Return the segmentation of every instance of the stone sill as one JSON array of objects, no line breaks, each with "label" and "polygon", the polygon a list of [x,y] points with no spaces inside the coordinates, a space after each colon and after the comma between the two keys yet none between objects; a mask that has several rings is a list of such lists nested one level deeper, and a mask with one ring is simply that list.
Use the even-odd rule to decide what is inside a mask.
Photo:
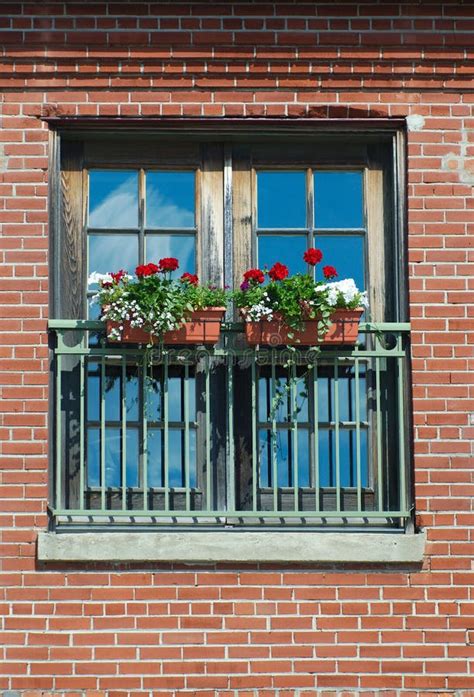
[{"label": "stone sill", "polygon": [[58,534],[51,532],[39,532],[37,552],[38,560],[42,562],[133,562],[232,563],[320,563],[377,564],[422,564],[426,538],[423,533],[417,534],[331,532],[241,531],[219,531],[101,532],[70,532]]}]

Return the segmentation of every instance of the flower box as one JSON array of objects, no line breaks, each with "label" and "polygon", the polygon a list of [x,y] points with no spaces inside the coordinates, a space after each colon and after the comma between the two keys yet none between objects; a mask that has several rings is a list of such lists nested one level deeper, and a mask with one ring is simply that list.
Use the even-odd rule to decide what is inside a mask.
[{"label": "flower box", "polygon": [[[178,329],[164,333],[162,338],[163,344],[214,344],[219,341],[222,321],[226,311],[226,307],[212,307],[192,312],[188,320]],[[107,320],[107,336],[112,329],[117,329],[122,325],[121,338],[116,340],[122,343],[134,343],[154,344],[161,343],[161,337],[153,335],[143,329],[131,327],[129,320],[121,324]]]},{"label": "flower box", "polygon": [[[280,315],[271,320],[261,320],[257,322],[245,322],[245,333],[248,344],[252,346],[260,344],[275,346],[286,345],[312,346],[319,345],[353,345],[357,342],[360,318],[364,311],[362,308],[351,309],[336,309],[331,318],[332,323],[322,340],[318,338],[318,319],[307,320],[304,324],[304,329],[297,331],[290,329]],[[241,310],[244,318],[245,318],[245,310]]]}]

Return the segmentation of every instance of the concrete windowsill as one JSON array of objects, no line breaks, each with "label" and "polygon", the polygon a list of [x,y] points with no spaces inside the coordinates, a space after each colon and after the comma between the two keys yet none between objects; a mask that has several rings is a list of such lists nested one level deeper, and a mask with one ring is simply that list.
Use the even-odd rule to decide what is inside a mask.
[{"label": "concrete windowsill", "polygon": [[95,532],[70,532],[59,534],[48,532],[38,533],[38,560],[44,562],[62,561],[69,562],[169,562],[202,563],[223,562],[272,563],[350,563],[415,564],[422,563],[425,545],[425,534],[409,534],[342,532],[228,531]]}]

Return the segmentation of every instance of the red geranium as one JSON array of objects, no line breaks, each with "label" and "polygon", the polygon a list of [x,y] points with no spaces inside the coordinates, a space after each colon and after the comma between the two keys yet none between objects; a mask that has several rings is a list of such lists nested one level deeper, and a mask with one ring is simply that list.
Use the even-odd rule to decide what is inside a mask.
[{"label": "red geranium", "polygon": [[157,273],[160,269],[156,264],[152,263],[147,263],[149,264],[141,265],[137,266],[135,271],[136,275],[140,278],[153,275]]},{"label": "red geranium", "polygon": [[118,272],[110,274],[112,278],[114,283],[117,284],[127,275],[126,271],[122,269],[121,268]]},{"label": "red geranium", "polygon": [[195,286],[198,285],[199,280],[197,275],[186,272],[180,277],[180,282],[187,282],[190,284]]},{"label": "red geranium", "polygon": [[329,280],[337,277],[338,275],[337,271],[336,271],[335,267],[328,265],[323,267],[323,273],[325,277],[325,278]]},{"label": "red geranium", "polygon": [[304,261],[312,266],[314,266],[322,260],[323,256],[321,250],[314,248],[310,248],[304,253],[303,257]]},{"label": "red geranium", "polygon": [[250,269],[243,274],[245,281],[250,282],[254,282],[259,284],[263,283],[265,279],[264,274],[260,269]]},{"label": "red geranium", "polygon": [[274,281],[279,281],[283,280],[289,276],[289,270],[287,266],[277,261],[272,267],[269,272],[269,277]]},{"label": "red geranium", "polygon": [[159,265],[160,271],[165,272],[171,272],[176,270],[179,268],[179,264],[178,259],[174,258],[164,258],[159,261]]}]

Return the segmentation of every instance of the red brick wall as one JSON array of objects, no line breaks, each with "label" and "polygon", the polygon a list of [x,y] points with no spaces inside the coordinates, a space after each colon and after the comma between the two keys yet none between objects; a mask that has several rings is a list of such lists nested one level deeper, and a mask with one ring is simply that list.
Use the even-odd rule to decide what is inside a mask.
[{"label": "red brick wall", "polygon": [[[218,695],[222,697],[313,695],[319,690],[401,691],[405,695],[474,690],[474,677],[470,676],[474,656],[473,485],[474,385],[473,344],[474,121],[473,64],[474,21],[471,1],[339,2],[98,2],[0,2],[0,75],[2,130],[0,134],[0,507],[1,563],[0,580],[1,644],[0,689],[95,695]],[[47,126],[39,117],[46,114],[146,116],[248,116],[309,117],[358,115],[423,117],[408,137],[410,295],[413,339],[416,504],[419,523],[427,528],[429,542],[424,570],[209,568],[39,568],[35,560],[35,537],[47,524],[47,396],[48,368],[46,326],[48,297]]]}]

